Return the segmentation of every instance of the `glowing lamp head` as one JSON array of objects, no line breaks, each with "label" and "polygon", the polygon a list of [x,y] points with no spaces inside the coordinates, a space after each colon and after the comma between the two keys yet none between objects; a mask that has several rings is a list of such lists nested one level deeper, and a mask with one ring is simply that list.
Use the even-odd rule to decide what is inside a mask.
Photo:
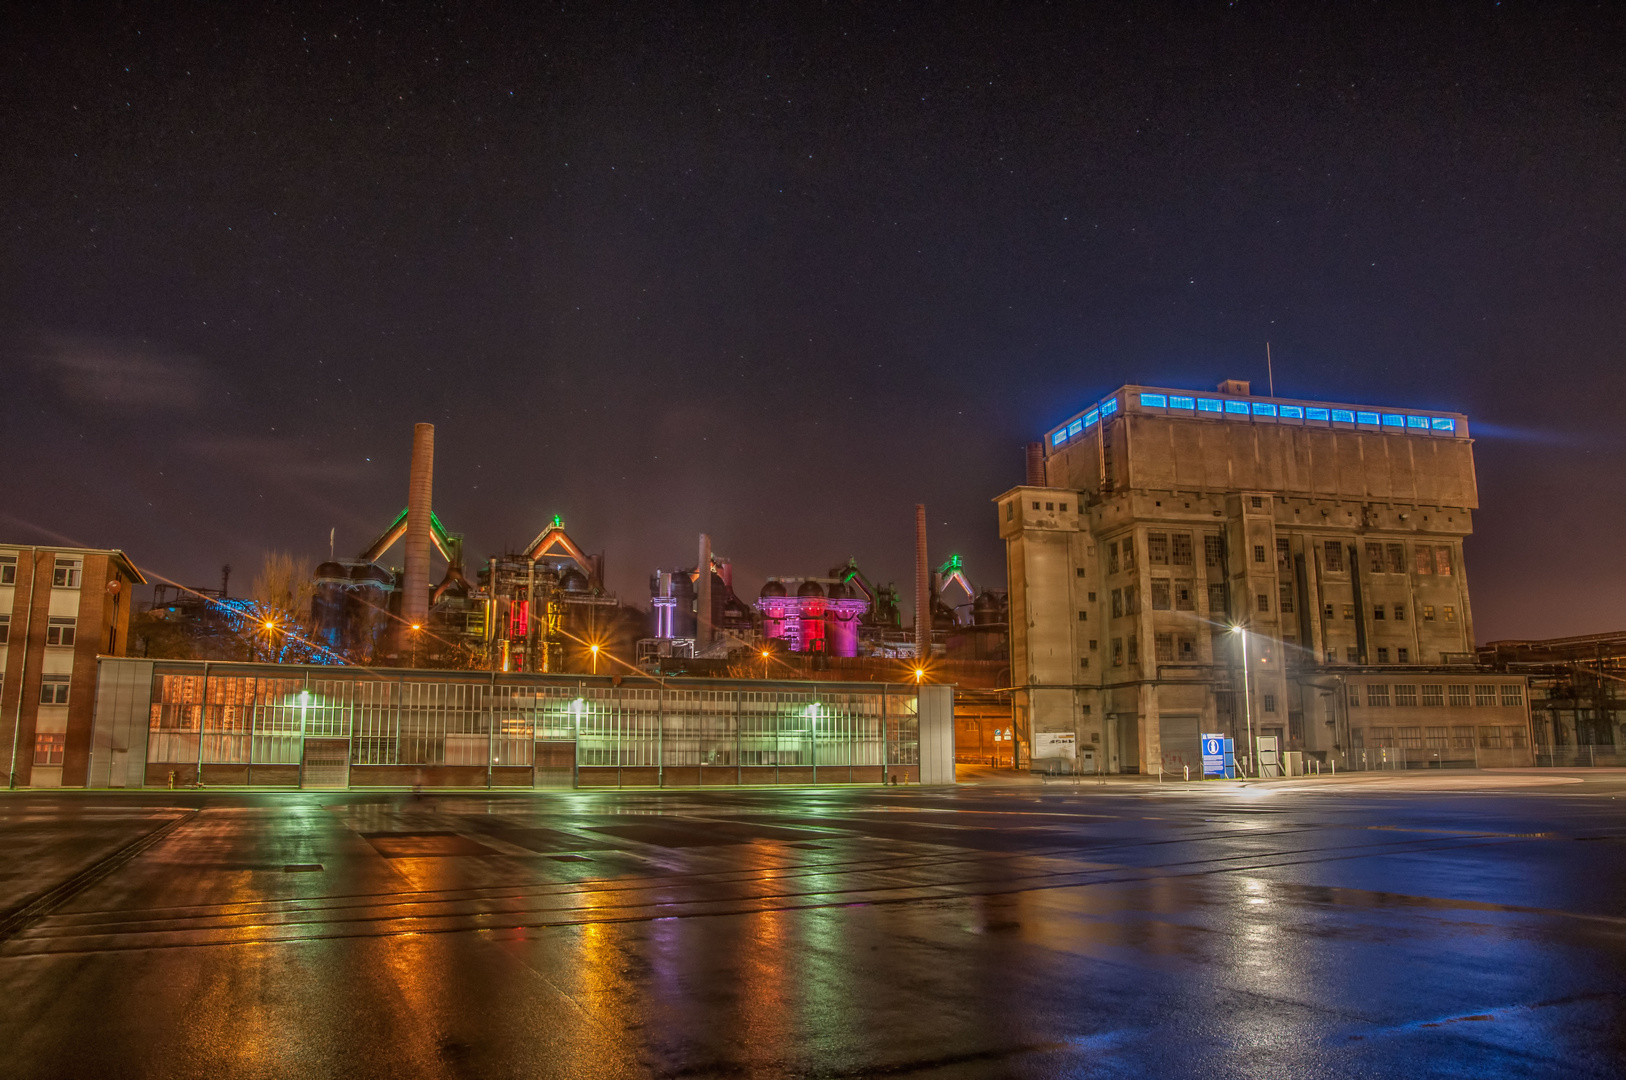
[{"label": "glowing lamp head", "polygon": [[596,655],[600,651],[600,647],[597,643],[590,646],[592,653]]},{"label": "glowing lamp head", "polygon": [[267,621],[263,624],[267,630],[275,630],[275,623],[272,621]]},{"label": "glowing lamp head", "polygon": [[421,629],[421,624],[412,624],[411,627],[412,630],[417,631]]}]

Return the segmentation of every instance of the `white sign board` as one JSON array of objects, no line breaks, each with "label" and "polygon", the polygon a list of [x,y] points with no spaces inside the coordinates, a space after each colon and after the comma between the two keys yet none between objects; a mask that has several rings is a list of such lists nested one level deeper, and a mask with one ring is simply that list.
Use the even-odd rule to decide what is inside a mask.
[{"label": "white sign board", "polygon": [[1036,759],[1057,758],[1073,759],[1075,756],[1076,732],[1035,732],[1033,738],[1032,758]]}]

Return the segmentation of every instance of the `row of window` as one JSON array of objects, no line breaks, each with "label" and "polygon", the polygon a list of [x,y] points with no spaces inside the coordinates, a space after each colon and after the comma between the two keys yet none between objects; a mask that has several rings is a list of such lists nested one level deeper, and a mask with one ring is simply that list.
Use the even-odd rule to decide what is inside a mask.
[{"label": "row of window", "polygon": [[[52,583],[54,588],[79,588],[82,580],[82,559],[59,557],[55,559]],[[0,585],[13,585],[17,582],[18,557],[15,553],[0,554]]]},{"label": "row of window", "polygon": [[[1449,545],[1413,544],[1413,567],[1418,575],[1449,576],[1453,575],[1452,549]],[[1404,545],[1397,543],[1382,544],[1369,542],[1365,545],[1368,569],[1371,574],[1406,574]],[[1333,573],[1344,573],[1349,565],[1345,543],[1340,540],[1323,541],[1323,560],[1325,571]],[[1256,561],[1263,562],[1262,549],[1257,549]],[[1278,540],[1278,549],[1281,550],[1283,542]]]},{"label": "row of window", "polygon": [[[73,646],[76,639],[76,617],[49,617],[46,632],[46,644],[56,646]],[[11,614],[0,615],[0,645],[8,644],[11,625]]]},{"label": "row of window", "polygon": [[1524,749],[1527,744],[1527,733],[1523,726],[1480,725],[1476,727],[1470,726],[1393,727],[1351,728],[1351,741],[1353,749],[1473,749],[1477,738],[1479,747],[1487,749]]},{"label": "row of window", "polygon": [[[1140,392],[1137,400],[1142,407],[1172,410],[1219,419],[1246,418],[1270,418],[1294,421],[1386,429],[1412,434],[1435,433],[1450,435],[1456,432],[1455,418],[1339,408],[1329,406],[1305,406],[1250,399],[1214,398],[1192,395]],[[1118,400],[1113,396],[1050,434],[1050,442],[1053,447],[1062,445],[1118,410]]]},{"label": "row of window", "polygon": [[[1393,706],[1442,706],[1465,707],[1470,705],[1470,684],[1397,684],[1393,684]],[[1514,683],[1501,684],[1472,684],[1471,704],[1476,707],[1523,707],[1523,685]],[[1372,683],[1364,686],[1364,706],[1369,707],[1387,707],[1391,705],[1391,685]],[[1361,683],[1348,686],[1348,703],[1355,708],[1363,705],[1363,689]]]}]

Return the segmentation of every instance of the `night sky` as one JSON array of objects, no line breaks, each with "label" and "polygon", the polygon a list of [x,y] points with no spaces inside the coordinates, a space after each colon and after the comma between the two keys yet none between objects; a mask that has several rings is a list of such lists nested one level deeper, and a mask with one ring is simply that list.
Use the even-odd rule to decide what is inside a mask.
[{"label": "night sky", "polygon": [[693,564],[698,531],[733,559],[747,600],[768,574],[821,574],[852,555],[872,578],[909,588],[914,502],[929,504],[933,561],[961,552],[973,582],[1003,588],[1003,552],[990,499],[1022,480],[1022,444],[1122,381],[1205,388],[1228,376],[1264,382],[1268,339],[1280,395],[1465,412],[1474,428],[1482,510],[1466,556],[1480,640],[1625,629],[1626,477],[1626,7],[1476,3],[1419,13],[1412,5],[627,5],[554,6],[204,5],[19,5],[4,16],[0,164],[0,540],[122,547],[154,575],[210,586],[228,561],[240,592],[267,548],[323,559],[334,527],[340,555],[355,555],[405,504],[412,422],[437,424],[436,511],[476,558],[529,541],[555,512],[588,551],[606,551],[611,588],[643,607],[651,569]]}]

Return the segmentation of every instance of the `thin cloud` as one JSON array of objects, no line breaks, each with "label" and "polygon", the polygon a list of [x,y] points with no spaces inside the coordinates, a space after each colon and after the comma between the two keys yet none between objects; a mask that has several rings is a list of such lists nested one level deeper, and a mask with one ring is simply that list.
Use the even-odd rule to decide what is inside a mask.
[{"label": "thin cloud", "polygon": [[43,364],[60,391],[75,404],[105,412],[189,411],[197,407],[211,378],[202,361],[192,356],[156,349],[144,343],[131,343],[107,338],[76,335],[49,335],[44,339]]}]

